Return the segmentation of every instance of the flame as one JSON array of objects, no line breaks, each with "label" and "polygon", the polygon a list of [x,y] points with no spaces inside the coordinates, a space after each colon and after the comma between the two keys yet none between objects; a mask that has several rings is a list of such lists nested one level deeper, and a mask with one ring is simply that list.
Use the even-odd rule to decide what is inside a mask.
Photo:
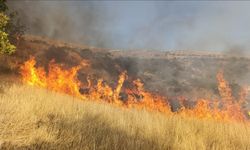
[{"label": "flame", "polygon": [[245,114],[241,107],[243,106],[241,105],[245,102],[246,92],[243,88],[242,93],[241,91],[239,100],[237,100],[232,96],[232,92],[228,82],[224,79],[223,71],[219,71],[217,75],[218,86],[218,90],[221,98],[221,100],[213,100],[201,99],[197,100],[197,104],[191,109],[187,109],[183,107],[179,112],[182,116],[191,116],[201,118],[212,119],[226,121],[246,121],[247,119]]},{"label": "flame", "polygon": [[31,57],[30,60],[26,61],[22,67],[21,65],[21,74],[23,78],[23,81],[26,82],[31,85],[37,85],[42,87],[46,87],[47,85],[45,81],[46,80],[45,76],[45,72],[43,68],[36,68],[34,67],[36,63],[35,59],[33,58],[35,57]]},{"label": "flame", "polygon": [[[89,65],[86,60],[84,64],[64,70],[62,65],[57,64],[53,61],[49,62],[48,72],[46,72],[44,68],[34,66],[37,64],[33,56],[21,66],[21,73],[23,81],[28,84],[45,88],[58,92],[60,92],[75,96],[85,100],[91,100],[107,102],[120,107],[127,108],[145,109],[149,111],[158,112],[168,115],[179,115],[183,117],[194,117],[202,119],[212,119],[222,121],[227,121],[248,122],[247,115],[250,115],[250,111],[243,110],[242,106],[246,101],[247,90],[244,87],[239,94],[239,100],[235,99],[232,95],[232,91],[228,82],[224,78],[223,72],[219,71],[217,75],[218,85],[218,90],[221,98],[213,100],[207,99],[198,99],[194,107],[190,108],[186,108],[184,105],[185,98],[179,96],[179,101],[182,106],[178,111],[172,112],[167,98],[154,93],[149,92],[144,89],[144,85],[139,78],[133,82],[133,89],[127,89],[122,87],[127,78],[126,70],[119,75],[117,86],[113,88],[106,84],[103,79],[99,79],[96,85],[93,84],[89,76],[87,78],[88,84],[84,85],[77,79],[77,73],[81,67],[85,67]],[[79,92],[82,86],[88,88],[88,93],[83,93]],[[127,95],[127,99],[125,100],[120,96],[122,92]]]},{"label": "flame", "polygon": [[25,62],[23,66],[21,66],[21,74],[23,78],[23,81],[31,85],[34,85],[42,87],[58,92],[62,92],[71,95],[79,97],[82,97],[82,95],[79,91],[79,89],[81,82],[76,78],[77,73],[80,68],[79,66],[73,67],[69,69],[62,69],[61,65],[55,64],[52,60],[49,64],[49,70],[47,74],[45,70],[45,69],[40,67],[36,68],[36,66],[35,68],[36,62],[33,56],[27,61]]},{"label": "flame", "polygon": [[121,89],[126,78],[127,77],[126,72],[127,71],[123,72],[122,72],[119,77],[118,84],[115,90],[114,89],[113,99],[116,104],[120,104],[121,102],[119,97],[121,90]]},{"label": "flame", "polygon": [[230,88],[228,83],[224,78],[223,72],[221,71],[219,71],[217,75],[218,85],[218,89],[221,97],[224,103],[225,102],[232,102],[234,98],[233,99],[231,88]]},{"label": "flame", "polygon": [[129,107],[133,107],[141,109],[146,109],[152,111],[156,111],[163,112],[168,114],[171,113],[170,107],[165,98],[158,95],[153,94],[145,91],[143,83],[138,79],[133,82],[136,87],[137,91],[131,92],[134,93],[138,93],[135,95],[139,96],[139,100],[133,95],[135,94],[129,95],[129,97],[127,102],[127,106]]}]

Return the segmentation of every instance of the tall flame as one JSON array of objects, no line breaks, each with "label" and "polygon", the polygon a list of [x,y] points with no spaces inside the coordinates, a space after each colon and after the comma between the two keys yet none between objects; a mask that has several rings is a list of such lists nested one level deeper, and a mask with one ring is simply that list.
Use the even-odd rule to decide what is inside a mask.
[{"label": "tall flame", "polygon": [[246,92],[245,92],[244,88],[242,91],[244,91],[240,93],[240,97],[238,101],[232,96],[232,92],[228,82],[224,79],[223,71],[219,71],[217,75],[218,86],[218,90],[221,98],[221,100],[213,100],[201,99],[197,100],[197,103],[194,108],[190,110],[184,108],[180,110],[180,114],[186,116],[192,116],[200,118],[208,118],[206,119],[212,118],[216,120],[231,121],[246,121],[247,119],[245,114],[243,110],[242,109],[242,105],[245,101]]},{"label": "tall flame", "polygon": [[23,81],[31,85],[35,85],[47,88],[47,89],[52,90],[57,92],[61,92],[72,95],[80,97],[82,97],[81,93],[79,92],[79,88],[81,83],[77,78],[77,73],[80,68],[79,66],[73,67],[69,69],[63,69],[60,65],[56,64],[52,61],[50,62],[49,66],[48,73],[46,73],[45,69],[40,67],[37,68],[35,67],[36,63],[34,57],[31,57],[30,60],[26,61],[22,67],[21,65],[21,74],[23,78]]},{"label": "tall flame", "polygon": [[228,83],[224,78],[223,72],[221,71],[219,71],[217,75],[218,85],[218,89],[221,97],[224,103],[225,102],[232,102],[234,98],[233,99],[231,88],[230,88]]},{"label": "tall flame", "polygon": [[[246,115],[250,115],[250,111],[244,110],[242,108],[242,104],[245,104],[246,90],[244,89],[240,92],[238,100],[233,97],[231,89],[228,82],[224,78],[223,72],[221,71],[217,74],[218,86],[218,90],[221,97],[221,100],[198,99],[194,107],[192,108],[187,108],[181,103],[184,99],[178,98],[182,106],[178,111],[172,112],[168,101],[165,97],[146,91],[142,82],[138,79],[133,81],[134,89],[123,89],[123,85],[127,77],[126,71],[122,72],[119,77],[116,88],[113,88],[108,85],[101,79],[98,80],[96,85],[92,85],[91,78],[87,77],[88,85],[84,85],[77,79],[77,73],[81,67],[79,66],[73,67],[69,69],[65,69],[60,65],[52,61],[49,63],[48,72],[46,72],[44,68],[34,66],[37,64],[33,56],[21,66],[21,73],[23,81],[28,84],[46,88],[53,91],[60,92],[75,96],[84,99],[89,100],[102,101],[113,104],[120,107],[128,108],[145,109],[149,111],[160,112],[167,115],[179,115],[185,117],[193,117],[205,119],[213,119],[221,121],[228,121],[249,122]],[[81,93],[80,90],[82,86],[86,87],[89,89],[87,93]],[[120,97],[121,92],[125,92],[127,99],[125,100]]]}]

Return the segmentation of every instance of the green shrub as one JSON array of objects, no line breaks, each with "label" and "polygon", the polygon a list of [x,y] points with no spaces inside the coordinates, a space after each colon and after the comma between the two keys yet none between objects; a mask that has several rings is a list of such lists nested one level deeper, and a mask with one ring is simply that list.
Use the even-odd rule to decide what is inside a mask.
[{"label": "green shrub", "polygon": [[0,53],[3,54],[11,54],[15,52],[16,47],[9,42],[8,35],[5,30],[7,24],[9,20],[9,17],[7,16],[2,12],[0,12]]}]

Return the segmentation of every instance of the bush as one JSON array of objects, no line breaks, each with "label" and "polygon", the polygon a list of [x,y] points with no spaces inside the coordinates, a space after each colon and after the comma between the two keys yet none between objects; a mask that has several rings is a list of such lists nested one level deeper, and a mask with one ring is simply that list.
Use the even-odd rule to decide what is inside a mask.
[{"label": "bush", "polygon": [[[9,17],[7,16],[2,12],[0,12],[0,53],[3,54],[11,54],[15,52],[16,47],[9,42],[8,35],[6,32],[6,26],[9,20]],[[1,8],[2,10],[2,7]]]}]

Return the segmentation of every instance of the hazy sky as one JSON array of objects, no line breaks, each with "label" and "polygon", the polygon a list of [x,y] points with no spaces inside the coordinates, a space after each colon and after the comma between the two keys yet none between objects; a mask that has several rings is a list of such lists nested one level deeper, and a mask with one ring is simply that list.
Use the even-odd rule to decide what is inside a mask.
[{"label": "hazy sky", "polygon": [[93,2],[89,1],[41,1],[37,2],[33,1],[22,2],[18,1],[9,2],[11,8],[19,10],[24,14],[23,18],[27,20],[27,24],[30,28],[29,33],[45,35],[53,38],[57,38],[76,42],[88,45],[99,47],[129,49],[146,49],[175,50],[185,49],[200,50],[221,50],[237,48],[244,49],[250,49],[250,2],[246,1],[237,2],[221,1],[205,1],[201,2],[197,1],[139,1],[136,2],[132,1],[97,1]]}]

